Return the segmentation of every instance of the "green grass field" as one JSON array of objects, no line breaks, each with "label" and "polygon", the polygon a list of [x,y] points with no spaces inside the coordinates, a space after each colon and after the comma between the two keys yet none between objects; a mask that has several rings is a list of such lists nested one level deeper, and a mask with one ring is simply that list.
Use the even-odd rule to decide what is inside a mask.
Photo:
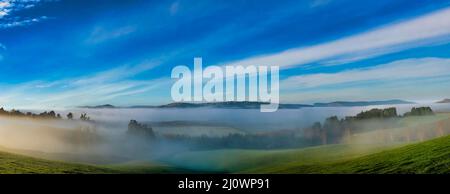
[{"label": "green grass field", "polygon": [[4,152],[0,152],[0,173],[6,174],[25,173],[56,173],[60,174],[69,173],[118,173],[119,171],[112,169],[99,167],[91,165],[74,164],[70,163],[54,161],[47,160],[30,157],[14,154]]},{"label": "green grass field", "polygon": [[319,161],[324,162],[340,161],[340,160],[356,158],[363,155],[377,152],[391,147],[396,145],[347,145],[341,144],[343,145],[333,145],[321,146],[299,149],[275,150],[268,151],[266,150],[220,150],[208,151],[188,152],[176,155],[166,159],[165,162],[188,169],[193,169],[201,171],[206,171],[222,173],[226,173],[255,172],[264,171],[274,166],[288,166],[292,164],[302,163],[303,164],[313,164]]},{"label": "green grass field", "polygon": [[387,145],[383,146],[375,145],[328,145],[302,149],[272,151],[242,150],[224,150],[196,152],[181,154],[171,158],[174,161],[183,161],[182,165],[186,168],[191,169],[225,173],[317,173],[321,174],[338,173],[369,173],[373,174],[394,173],[450,173],[450,136],[446,136],[428,141],[406,145]]},{"label": "green grass field", "polygon": [[192,152],[176,155],[169,159],[173,161],[183,161],[178,164],[168,161],[168,164],[144,162],[134,162],[112,165],[94,165],[78,164],[40,159],[0,151],[0,173],[120,173],[181,173],[204,172],[229,173],[378,173],[450,173],[450,135],[428,141],[406,145],[377,146],[373,145],[333,145],[313,147],[304,149],[281,150],[275,151],[240,150],[224,150],[197,152]]},{"label": "green grass field", "polygon": [[311,147],[301,149],[279,150],[222,150],[189,152],[178,154],[166,159],[165,162],[189,169],[222,173],[448,173],[450,161],[446,158],[450,158],[450,136],[438,139],[415,143],[399,142],[388,142],[377,140],[379,133],[389,131],[394,135],[400,136],[413,129],[419,129],[430,132],[434,132],[437,122],[448,119],[450,114],[446,113],[439,113],[433,116],[407,117],[399,120],[406,127],[370,131],[356,135],[351,143]]},{"label": "green grass field", "polygon": [[[229,150],[196,151],[179,153],[154,161],[142,161],[118,162],[111,164],[89,164],[83,161],[72,161],[77,163],[58,161],[68,157],[55,156],[51,157],[45,154],[37,154],[33,152],[19,152],[13,150],[3,149],[0,153],[0,173],[96,173],[199,173],[325,173],[446,173],[450,173],[450,135],[417,143],[401,143],[395,142],[385,143],[366,143],[356,141],[345,144],[328,145],[297,149],[271,150],[245,150],[239,149]],[[417,128],[423,128],[427,130],[434,130],[436,122],[450,117],[449,113],[440,113],[435,116],[405,118],[401,120],[407,127],[402,128],[388,129],[394,133],[402,134],[406,130]],[[357,138],[364,140],[376,137],[377,130],[359,134]]]},{"label": "green grass field", "polygon": [[5,152],[0,152],[0,174],[112,174],[135,173],[163,173],[184,172],[188,172],[188,171],[162,164],[147,162],[131,162],[112,165],[95,165],[72,163],[42,159]]},{"label": "green grass field", "polygon": [[247,172],[256,173],[327,173],[351,173],[386,174],[384,173],[394,174],[398,173],[405,174],[431,174],[450,173],[450,136],[444,137],[420,143],[417,143],[396,148],[386,150],[376,153],[352,159],[347,159],[342,161],[328,162],[318,162],[315,164],[307,164],[300,162],[295,162],[288,165],[283,165],[273,166],[261,169],[254,169]]}]

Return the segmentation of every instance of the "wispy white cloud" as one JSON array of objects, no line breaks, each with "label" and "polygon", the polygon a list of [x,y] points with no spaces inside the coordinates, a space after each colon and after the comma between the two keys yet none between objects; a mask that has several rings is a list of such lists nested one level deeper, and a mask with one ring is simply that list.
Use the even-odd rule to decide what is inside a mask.
[{"label": "wispy white cloud", "polygon": [[169,11],[170,15],[174,15],[178,12],[180,7],[180,2],[178,1],[173,2],[170,6],[169,9]]},{"label": "wispy white cloud", "polygon": [[127,66],[129,65],[122,66],[109,70],[101,72],[91,76],[87,76],[81,77],[75,79],[71,79],[71,85],[75,86],[79,86],[93,84],[100,84],[110,82],[119,81],[128,78],[132,77],[138,74],[149,70],[153,68],[159,64],[160,63],[154,62],[147,62],[134,66]]},{"label": "wispy white cloud", "polygon": [[313,8],[324,6],[330,3],[331,3],[332,0],[312,0],[310,4],[310,7]]},{"label": "wispy white cloud", "polygon": [[11,20],[1,23],[0,24],[0,28],[9,28],[23,26],[31,25],[31,24],[43,21],[44,20],[48,19],[48,17],[46,16],[42,16],[40,17],[28,19],[15,19]]},{"label": "wispy white cloud", "polygon": [[6,50],[6,46],[4,46],[4,45],[0,43],[0,61],[2,61],[4,57],[3,56],[1,52],[5,50]]},{"label": "wispy white cloud", "polygon": [[241,65],[245,66],[252,65],[278,65],[284,68],[291,68],[300,65],[316,62],[337,61],[355,61],[364,59],[379,55],[425,45],[428,44],[442,43],[444,38],[448,41],[450,37],[450,8],[446,8],[441,10],[409,20],[387,25],[373,30],[325,43],[316,45],[290,49],[282,52],[252,57],[241,60],[231,61],[222,65]]},{"label": "wispy white cloud", "polygon": [[437,78],[432,78],[417,80],[401,80],[379,84],[361,85],[357,85],[345,87],[338,87],[308,90],[293,92],[286,92],[281,95],[281,101],[285,103],[312,103],[319,102],[342,101],[360,101],[375,100],[398,99],[408,100],[416,102],[434,102],[446,98],[450,95],[448,88],[450,88],[450,77],[435,77]]},{"label": "wispy white cloud", "polygon": [[[361,68],[333,73],[322,73],[290,77],[284,80],[280,83],[280,87],[283,93],[282,97],[288,101],[318,101],[323,100],[327,101],[334,100],[363,100],[369,98],[377,99],[398,98],[408,99],[415,98],[420,98],[424,99],[433,97],[440,94],[441,96],[450,95],[450,90],[442,89],[450,85],[450,59],[442,58],[412,58],[366,68]],[[424,87],[419,86],[420,83]]]},{"label": "wispy white cloud", "polygon": [[368,81],[387,81],[391,80],[433,77],[446,75],[450,75],[450,59],[434,58],[420,58],[418,59],[409,59],[396,61],[386,64],[374,66],[366,68],[350,70],[334,73],[323,73],[290,77],[287,79],[283,80],[282,85],[287,88],[305,88],[318,87],[326,85],[333,85],[353,82]]},{"label": "wispy white cloud", "polygon": [[11,1],[5,0],[7,1],[0,1],[0,19],[7,15],[8,15],[8,14],[11,10],[11,6],[12,6],[10,2]]},{"label": "wispy white cloud", "polygon": [[40,0],[1,0],[0,3],[0,19],[5,16],[9,15],[11,12],[18,11],[24,9],[28,9],[33,7],[38,3],[42,1]]},{"label": "wispy white cloud", "polygon": [[125,26],[117,28],[106,28],[101,26],[97,26],[91,33],[89,37],[87,38],[86,43],[91,44],[95,44],[114,39],[122,37],[130,34],[136,31],[136,27],[134,26]]},{"label": "wispy white cloud", "polygon": [[46,16],[24,17],[19,16],[15,16],[14,13],[15,12],[26,9],[29,9],[34,7],[38,4],[42,2],[49,2],[49,0],[0,0],[0,28],[11,28],[13,27],[24,26],[43,21],[44,20],[48,19],[48,17]]},{"label": "wispy white cloud", "polygon": [[[134,66],[123,66],[88,76],[84,76],[68,79],[59,80],[50,82],[40,81],[33,81],[20,84],[8,85],[0,85],[0,87],[4,93],[0,94],[0,104],[6,105],[10,108],[59,108],[83,105],[89,105],[105,103],[111,103],[112,100],[124,97],[128,98],[131,96],[163,88],[168,88],[173,81],[169,79],[133,80],[134,76],[150,70],[158,64],[150,62]],[[121,100],[122,105],[128,102],[125,100]],[[151,103],[151,99],[148,99],[149,103]]]}]

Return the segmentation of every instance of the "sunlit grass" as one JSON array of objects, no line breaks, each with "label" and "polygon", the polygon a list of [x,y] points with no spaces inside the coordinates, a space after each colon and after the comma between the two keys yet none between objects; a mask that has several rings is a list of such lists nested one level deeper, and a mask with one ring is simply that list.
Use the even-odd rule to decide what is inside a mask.
[{"label": "sunlit grass", "polygon": [[14,154],[4,152],[0,152],[0,173],[5,174],[30,174],[34,173],[55,174],[64,174],[68,173],[72,174],[89,173],[120,173],[120,171],[113,169],[100,167],[92,165],[77,164],[41,159]]},{"label": "sunlit grass", "polygon": [[443,137],[420,143],[405,146],[357,158],[339,162],[322,163],[316,164],[309,164],[297,163],[297,165],[283,166],[275,166],[268,168],[258,170],[258,173],[373,173],[377,174],[390,173],[413,174],[428,173],[436,174],[437,173],[450,173],[450,136]]}]

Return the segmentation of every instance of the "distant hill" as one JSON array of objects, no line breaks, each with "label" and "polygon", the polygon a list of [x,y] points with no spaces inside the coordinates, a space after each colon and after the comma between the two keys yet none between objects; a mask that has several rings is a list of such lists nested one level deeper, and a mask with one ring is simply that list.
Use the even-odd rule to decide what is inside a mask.
[{"label": "distant hill", "polygon": [[90,108],[95,109],[110,108],[118,108],[110,104],[103,104],[105,105],[90,106],[81,106],[78,108]]},{"label": "distant hill", "polygon": [[154,108],[196,108],[206,106],[205,104],[195,103],[188,103],[179,102],[175,103],[171,103],[164,105],[157,106]]},{"label": "distant hill", "polygon": [[[96,106],[82,106],[79,108],[90,108],[94,109],[109,108],[204,108],[243,109],[259,109],[261,105],[270,104],[266,102],[235,101],[228,101],[226,102],[198,103],[181,102],[171,103],[157,106],[145,105],[138,105],[132,106],[118,107],[108,104]],[[358,101],[354,102],[350,101],[341,101],[326,103],[316,103],[312,105],[306,104],[279,104],[279,109],[297,109],[307,107],[344,107],[359,106],[382,105],[405,104],[415,104],[414,102],[410,102],[401,100],[387,100],[385,101]]]},{"label": "distant hill", "polygon": [[316,103],[312,106],[317,107],[339,107],[364,106],[381,105],[385,105],[404,104],[416,104],[413,102],[406,101],[400,100],[388,100],[384,101],[353,101],[355,102],[347,101],[339,101],[327,103]]},{"label": "distant hill", "polygon": [[145,105],[133,105],[135,106],[123,107],[126,108],[156,108],[159,106]]},{"label": "distant hill", "polygon": [[[218,108],[241,109],[259,109],[261,105],[270,104],[266,102],[261,102],[239,101],[229,101],[228,102],[224,102],[202,103],[197,103],[179,102],[156,106],[146,105],[139,105],[122,107],[118,107],[108,104],[96,106],[80,106],[79,108],[101,109],[102,108],[203,108],[201,107],[210,108]],[[312,105],[298,104],[279,104],[279,109],[295,109],[305,107],[312,107]]]},{"label": "distant hill", "polygon": [[[266,102],[261,102],[239,101],[227,101],[229,102],[225,102],[203,103],[172,103],[165,105],[157,106],[157,108],[197,108],[201,107],[216,108],[224,108],[245,109],[259,109],[261,105],[270,104]],[[279,108],[282,109],[295,109],[305,107],[312,107],[312,105],[298,104],[279,104]]]},{"label": "distant hill", "polygon": [[450,99],[446,99],[442,100],[435,103],[450,103]]}]

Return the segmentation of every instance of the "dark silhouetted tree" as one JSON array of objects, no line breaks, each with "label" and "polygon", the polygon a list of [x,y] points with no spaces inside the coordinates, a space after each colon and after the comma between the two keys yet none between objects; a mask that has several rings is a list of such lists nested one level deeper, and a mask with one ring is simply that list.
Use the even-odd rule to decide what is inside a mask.
[{"label": "dark silhouetted tree", "polygon": [[421,107],[417,108],[413,107],[410,112],[405,113],[404,116],[417,116],[432,115],[434,114],[433,110],[429,107]]},{"label": "dark silhouetted tree", "polygon": [[70,120],[74,119],[73,118],[73,113],[69,112],[67,115],[67,118]]},{"label": "dark silhouetted tree", "polygon": [[91,120],[90,119],[90,117],[88,117],[86,113],[82,113],[80,117],[80,120],[87,121]]},{"label": "dark silhouetted tree", "polygon": [[145,124],[141,124],[139,123],[135,120],[130,120],[129,124],[128,125],[128,129],[127,134],[133,135],[146,138],[154,138],[155,136],[153,129],[149,126]]}]

